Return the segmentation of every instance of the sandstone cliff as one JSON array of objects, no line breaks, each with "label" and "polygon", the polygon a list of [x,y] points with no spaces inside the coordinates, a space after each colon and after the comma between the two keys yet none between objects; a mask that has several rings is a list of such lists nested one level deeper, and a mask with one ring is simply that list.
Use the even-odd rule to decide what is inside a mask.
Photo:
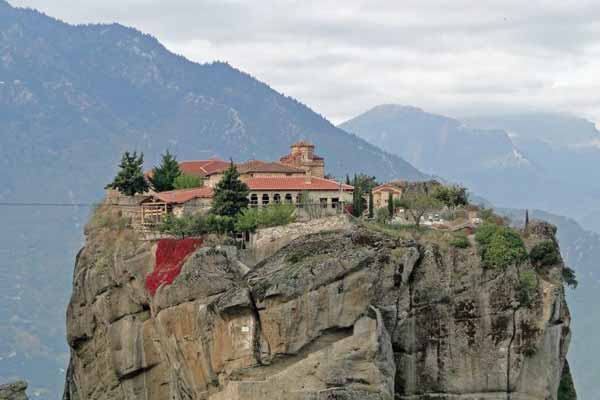
[{"label": "sandstone cliff", "polygon": [[[556,399],[570,336],[570,315],[565,302],[560,263],[536,272],[535,286],[525,302],[520,292],[520,272],[535,269],[529,262],[503,270],[483,267],[476,245],[463,249],[451,247],[443,234],[395,235],[333,219],[315,224],[265,232],[257,242],[259,256],[206,242],[189,256],[172,284],[160,286],[153,297],[146,288],[146,277],[154,271],[157,243],[141,240],[121,222],[117,211],[106,207],[97,214],[87,230],[87,242],[77,258],[68,315],[68,339],[72,352],[64,396],[66,400],[111,399],[300,400],[343,399],[459,399],[472,400],[487,399],[539,400]],[[554,240],[554,229],[549,225],[535,224],[526,242],[528,247],[545,240]]]}]

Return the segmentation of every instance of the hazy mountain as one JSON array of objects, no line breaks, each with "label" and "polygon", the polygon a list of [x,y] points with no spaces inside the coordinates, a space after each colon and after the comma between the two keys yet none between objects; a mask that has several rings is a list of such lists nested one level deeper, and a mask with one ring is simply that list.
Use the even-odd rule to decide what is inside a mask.
[{"label": "hazy mountain", "polygon": [[[555,177],[566,185],[567,191],[552,189],[555,197],[558,192],[566,192],[567,197],[575,201],[556,205],[561,214],[567,214],[575,217],[587,228],[600,232],[600,205],[598,201],[600,193],[600,133],[593,122],[580,118],[562,114],[537,113],[531,114],[477,117],[466,120],[469,125],[482,128],[501,129],[509,133],[511,139],[527,156],[534,164],[542,166],[546,175]],[[577,208],[571,205],[577,203]]]},{"label": "hazy mountain", "polygon": [[[292,142],[304,138],[316,143],[318,154],[325,157],[328,171],[340,176],[357,171],[378,175],[382,179],[424,177],[421,173],[402,159],[384,152],[364,140],[337,128],[304,105],[225,63],[197,64],[171,53],[154,38],[118,24],[72,26],[32,10],[17,9],[0,0],[0,197],[0,202],[91,203],[100,199],[103,187],[113,175],[121,152],[127,149],[144,150],[148,167],[168,148],[182,160],[217,156],[239,160],[254,158],[272,159],[287,153]],[[37,393],[40,398],[57,398],[63,382],[66,353],[64,326],[64,315],[71,285],[72,261],[81,243],[82,222],[87,218],[89,207],[38,207],[10,206],[0,204],[0,219],[3,223],[0,241],[0,382],[22,376],[30,381],[30,394]]]},{"label": "hazy mountain", "polygon": [[463,184],[498,205],[527,206],[537,194],[536,190],[524,194],[521,188],[535,186],[550,186],[552,180],[544,175],[542,169],[530,160],[515,146],[506,132],[502,130],[489,130],[469,128],[458,120],[426,112],[418,108],[396,105],[382,105],[372,109],[340,125],[344,129],[360,136],[372,143],[401,156],[422,170]]},{"label": "hazy mountain", "polygon": [[474,118],[465,123],[455,119],[425,112],[417,108],[397,105],[382,105],[372,109],[340,125],[344,129],[360,136],[372,143],[404,158],[425,172],[436,174],[465,185],[475,192],[484,196],[497,205],[524,208],[537,208],[576,218],[589,229],[596,229],[600,233],[600,224],[594,224],[594,216],[600,215],[597,199],[600,195],[600,134],[591,122],[580,119],[556,114],[526,115],[522,116]]}]

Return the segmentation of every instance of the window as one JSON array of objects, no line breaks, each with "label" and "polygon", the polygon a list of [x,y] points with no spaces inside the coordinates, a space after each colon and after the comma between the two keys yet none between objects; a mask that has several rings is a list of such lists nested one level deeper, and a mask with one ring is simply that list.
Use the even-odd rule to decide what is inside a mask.
[{"label": "window", "polygon": [[339,207],[339,198],[332,198],[331,201],[332,208],[335,209]]},{"label": "window", "polygon": [[279,193],[276,193],[274,196],[274,203],[276,204],[280,204],[281,202],[281,197]]},{"label": "window", "polygon": [[251,194],[250,199],[250,205],[251,207],[255,207],[258,206],[258,198],[257,194]]},{"label": "window", "polygon": [[291,193],[287,193],[285,196],[285,203],[290,204],[292,204],[293,200],[292,199],[292,195]]},{"label": "window", "polygon": [[302,204],[302,194],[300,193],[299,192],[296,196],[296,203],[298,204]]},{"label": "window", "polygon": [[262,195],[262,205],[268,205],[269,203],[269,195],[265,193],[265,194]]},{"label": "window", "polygon": [[326,198],[320,198],[320,204],[321,208],[327,208],[328,203],[328,199]]}]

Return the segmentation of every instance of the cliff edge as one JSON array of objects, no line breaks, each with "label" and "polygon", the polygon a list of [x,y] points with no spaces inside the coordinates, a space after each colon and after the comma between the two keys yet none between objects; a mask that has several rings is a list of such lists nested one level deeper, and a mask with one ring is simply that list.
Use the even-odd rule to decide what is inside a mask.
[{"label": "cliff edge", "polygon": [[[454,247],[447,234],[432,232],[413,234],[400,230],[396,233],[350,222],[338,217],[318,223],[277,228],[262,232],[253,254],[205,239],[182,244],[177,241],[144,241],[122,221],[118,210],[105,205],[99,209],[86,229],[87,241],[77,258],[67,319],[71,359],[65,386],[64,400],[104,399],[303,400],[339,399],[556,400],[570,338],[570,315],[565,301],[560,260],[541,269],[527,261],[503,269],[484,267],[477,245]],[[547,224],[534,223],[524,241],[528,249],[542,242],[554,241],[555,228]],[[524,289],[523,273],[529,271],[533,281]],[[182,260],[160,270],[166,260]]]}]

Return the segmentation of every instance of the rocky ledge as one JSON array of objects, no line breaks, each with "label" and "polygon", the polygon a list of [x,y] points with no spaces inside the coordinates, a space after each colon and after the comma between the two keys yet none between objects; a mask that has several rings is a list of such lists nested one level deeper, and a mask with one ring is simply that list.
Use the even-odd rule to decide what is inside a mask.
[{"label": "rocky ledge", "polygon": [[28,398],[26,394],[26,390],[28,386],[26,382],[22,381],[16,381],[18,382],[4,384],[0,384],[0,400],[27,400]]},{"label": "rocky ledge", "polygon": [[[68,314],[68,338],[72,354],[63,398],[70,400],[96,399],[317,400],[333,399],[556,400],[570,337],[570,315],[565,301],[560,262],[541,271],[527,262],[503,270],[484,267],[475,243],[466,248],[454,248],[443,235],[395,235],[347,223],[329,225],[290,238],[280,231],[284,246],[274,246],[256,263],[249,266],[245,254],[234,247],[206,243],[188,256],[173,283],[160,286],[153,297],[145,287],[145,279],[154,270],[157,243],[138,240],[133,232],[98,220],[87,230],[87,243],[78,256]],[[553,227],[536,224],[525,242],[529,248],[542,241],[555,240]],[[535,285],[525,302],[519,276],[525,270],[535,271]]]}]

